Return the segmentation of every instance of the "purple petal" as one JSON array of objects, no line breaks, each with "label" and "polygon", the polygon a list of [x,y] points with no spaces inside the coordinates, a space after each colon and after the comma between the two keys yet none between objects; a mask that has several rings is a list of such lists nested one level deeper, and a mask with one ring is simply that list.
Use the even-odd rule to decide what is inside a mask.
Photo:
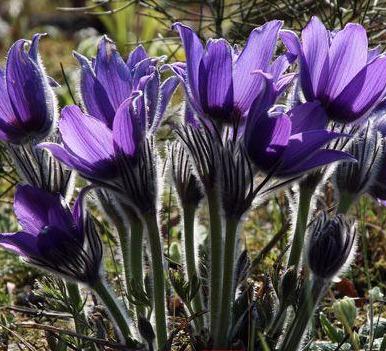
[{"label": "purple petal", "polygon": [[332,41],[329,53],[329,81],[327,85],[326,93],[330,101],[336,98],[350,82],[363,68],[367,64],[368,46],[366,31],[362,25],[350,23],[335,35]]},{"label": "purple petal", "polygon": [[288,114],[291,119],[292,125],[292,129],[291,134],[295,134],[307,131],[320,129],[324,129],[327,124],[327,115],[325,111],[318,102],[308,102],[297,106],[288,112]]},{"label": "purple petal", "polygon": [[386,81],[386,56],[379,56],[362,69],[357,75],[346,87],[336,99],[330,104],[328,111],[331,118],[337,121],[345,123],[349,123],[361,118],[366,117],[379,102],[385,97]]},{"label": "purple petal", "polygon": [[135,153],[137,147],[134,132],[133,122],[129,107],[130,107],[132,101],[131,97],[123,102],[117,111],[114,121],[113,125],[114,145],[116,152],[121,153],[128,156],[133,156]]},{"label": "purple petal", "polygon": [[127,60],[127,65],[130,71],[131,72],[132,72],[135,66],[141,61],[147,58],[148,57],[146,51],[142,45],[138,45],[130,54]]},{"label": "purple petal", "polygon": [[[307,87],[311,84],[314,97],[319,98],[323,93],[327,83],[328,78],[329,62],[328,58],[329,48],[329,35],[325,27],[318,18],[314,16],[302,31],[303,53],[305,62],[302,62],[303,58],[301,57],[301,69],[304,71],[302,75],[302,84]],[[308,70],[310,82],[305,82],[308,78],[306,75]],[[306,69],[305,65],[307,65],[307,69]]]},{"label": "purple petal", "polygon": [[91,65],[91,62],[84,56],[74,52],[75,57],[81,66],[81,71],[80,88],[83,102],[88,113],[102,121],[110,128],[112,128],[112,124],[115,112],[111,104],[108,96],[103,85],[99,82]]},{"label": "purple petal", "polygon": [[177,77],[169,77],[169,78],[165,80],[162,84],[160,88],[160,99],[158,103],[158,110],[150,129],[150,133],[154,133],[159,126],[162,119],[166,110],[166,108],[178,85],[180,81]]},{"label": "purple petal", "polygon": [[369,63],[379,56],[382,52],[382,49],[380,45],[377,46],[371,49],[369,49],[367,59],[367,63]]},{"label": "purple petal", "polygon": [[144,100],[146,116],[146,124],[148,129],[152,125],[156,116],[159,102],[160,92],[160,76],[157,70],[151,75],[150,79],[147,80],[144,91]]},{"label": "purple petal", "polygon": [[279,36],[283,43],[287,49],[289,54],[293,55],[295,57],[300,55],[302,51],[302,47],[299,39],[297,35],[293,31],[287,30],[282,30],[279,32]]},{"label": "purple petal", "polygon": [[41,38],[42,37],[48,35],[45,33],[38,33],[34,35],[32,39],[29,51],[29,55],[37,64],[39,55],[38,50],[39,42]]},{"label": "purple petal", "polygon": [[261,88],[261,77],[251,73],[257,70],[267,71],[271,59],[276,46],[278,33],[282,25],[282,21],[273,20],[262,26],[253,30],[250,35],[246,44],[243,50],[235,62],[233,75],[234,93],[234,99],[242,113],[247,112],[254,99],[255,99]]},{"label": "purple petal", "polygon": [[258,123],[254,126],[253,130],[249,130],[246,134],[245,145],[249,156],[256,165],[256,166],[265,171],[269,171],[277,163],[288,143],[291,130],[291,120],[284,114],[277,117],[268,117],[268,115],[261,117]]},{"label": "purple petal", "polygon": [[304,162],[300,162],[299,164],[295,165],[291,168],[284,169],[281,174],[283,176],[289,176],[303,173],[316,168],[338,161],[346,161],[355,162],[356,160],[349,154],[343,151],[335,150],[322,149],[317,151],[313,153],[311,157]]},{"label": "purple petal", "polygon": [[39,256],[37,245],[37,237],[29,233],[21,231],[13,234],[0,234],[0,245],[6,249],[15,253],[25,258],[33,257],[35,256]]},{"label": "purple petal", "polygon": [[59,195],[55,195],[34,187],[27,185],[18,186],[15,194],[14,205],[14,210],[17,218],[24,231],[28,232],[32,235],[38,235],[39,233],[49,222],[48,214],[50,207],[55,206],[59,203],[60,205]]},{"label": "purple petal", "polygon": [[225,115],[227,112],[232,113],[233,107],[233,95],[232,72],[232,55],[231,48],[227,42],[223,39],[219,39],[217,40],[209,40],[207,44],[207,49],[200,66],[200,70],[199,85],[201,101],[204,110],[210,117],[220,119],[218,120],[225,119],[230,116]]},{"label": "purple petal", "polygon": [[79,233],[83,236],[84,232],[84,220],[86,211],[85,208],[85,198],[89,191],[95,188],[91,185],[85,187],[80,191],[76,200],[73,207],[72,214],[74,221],[77,225]]},{"label": "purple petal", "polygon": [[11,104],[17,120],[25,130],[27,134],[42,133],[48,132],[51,126],[54,112],[54,104],[50,88],[41,68],[27,53],[25,49],[26,40],[19,40],[14,43],[9,51],[6,68],[6,78],[7,88]]},{"label": "purple petal", "polygon": [[200,64],[204,54],[204,49],[202,44],[198,36],[188,27],[180,23],[175,23],[172,28],[178,31],[182,41],[185,50],[186,58],[186,66],[187,78],[192,96],[195,101],[200,101],[199,90],[199,70]]},{"label": "purple petal", "polygon": [[336,133],[325,130],[313,130],[302,133],[299,133],[291,136],[287,147],[283,153],[281,163],[281,167],[282,173],[286,173],[286,169],[290,169],[297,165],[310,159],[315,152],[330,141],[337,138],[346,136],[339,133]]},{"label": "purple petal", "polygon": [[97,119],[83,113],[78,106],[73,105],[71,106],[66,106],[62,111],[62,117],[59,123],[59,127],[63,140],[66,149],[71,150],[73,154],[92,163],[110,159],[114,155],[113,140],[112,132],[104,123]]},{"label": "purple petal", "polygon": [[122,102],[131,95],[132,87],[131,74],[128,67],[125,63],[117,50],[115,44],[105,36],[99,42],[95,66],[96,77],[104,87],[107,94],[114,109],[117,110]]},{"label": "purple petal", "polygon": [[293,62],[292,57],[288,54],[289,53],[278,56],[274,61],[269,67],[267,71],[267,72],[271,74],[275,82],[280,78],[289,67],[292,62]]}]

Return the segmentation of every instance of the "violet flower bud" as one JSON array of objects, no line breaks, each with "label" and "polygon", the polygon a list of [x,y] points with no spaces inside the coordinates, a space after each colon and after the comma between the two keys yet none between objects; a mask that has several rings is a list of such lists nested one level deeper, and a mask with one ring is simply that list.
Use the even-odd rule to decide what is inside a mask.
[{"label": "violet flower bud", "polygon": [[318,218],[316,218],[309,231],[309,235],[306,248],[306,257],[308,265],[313,274],[320,279],[330,280],[335,276],[351,261],[355,248],[356,228],[354,223],[343,215],[338,215],[329,219],[327,213],[323,212]]},{"label": "violet flower bud", "polygon": [[8,53],[5,71],[0,69],[0,140],[14,144],[26,144],[31,138],[40,139],[45,138],[50,132],[54,124],[56,113],[56,99],[47,76],[41,62],[38,52],[38,46],[40,38],[44,34],[35,34],[30,45],[29,51],[26,51],[27,40],[21,39],[15,42],[10,49]]}]

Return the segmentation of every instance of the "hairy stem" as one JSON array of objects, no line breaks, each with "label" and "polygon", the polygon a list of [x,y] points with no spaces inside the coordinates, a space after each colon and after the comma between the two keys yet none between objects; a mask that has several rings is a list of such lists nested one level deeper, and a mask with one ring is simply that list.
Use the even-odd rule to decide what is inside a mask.
[{"label": "hairy stem", "polygon": [[157,341],[158,349],[163,349],[167,340],[166,318],[165,297],[165,282],[163,266],[163,254],[161,240],[157,220],[157,216],[155,211],[152,211],[144,215],[150,247],[151,255],[151,261],[153,277],[153,293],[156,329]]},{"label": "hairy stem", "polygon": [[303,184],[300,184],[299,189],[299,199],[297,215],[296,220],[295,231],[293,236],[289,258],[287,266],[293,266],[298,269],[301,256],[304,244],[304,239],[306,231],[309,213],[310,209],[310,205],[315,189],[307,186]]},{"label": "hairy stem", "polygon": [[[183,215],[184,235],[185,257],[186,268],[188,279],[190,282],[195,275],[198,279],[200,277],[199,273],[196,267],[196,263],[194,245],[194,220],[195,214],[197,207],[196,205],[189,205],[187,204],[183,206]],[[195,296],[192,301],[193,312],[196,313],[202,312],[204,309],[202,293],[201,287]],[[203,328],[204,322],[203,316],[202,315],[195,318],[194,322],[199,332]]]},{"label": "hairy stem", "polygon": [[223,271],[222,294],[222,301],[220,315],[218,322],[217,335],[215,341],[216,345],[220,347],[227,347],[229,342],[228,337],[228,331],[232,324],[232,304],[233,296],[232,296],[234,281],[234,268],[235,254],[236,240],[239,223],[239,218],[226,218],[225,223],[225,242]]},{"label": "hairy stem", "polygon": [[73,282],[66,282],[66,286],[69,298],[75,307],[76,305],[76,311],[73,312],[74,321],[75,327],[76,332],[83,335],[87,335],[87,325],[88,325],[85,314],[83,310],[83,301],[80,292],[78,284]]},{"label": "hairy stem", "polygon": [[283,343],[280,348],[280,351],[295,351],[299,350],[299,346],[307,329],[307,327],[313,315],[315,309],[320,299],[323,295],[329,285],[329,282],[319,278],[315,278],[314,277],[311,288],[308,283],[306,287],[305,297],[300,307],[297,312],[295,317],[285,335]]},{"label": "hairy stem", "polygon": [[110,316],[113,320],[119,332],[120,341],[125,343],[129,346],[133,345],[134,343],[130,336],[129,317],[127,315],[124,311],[123,305],[118,302],[118,298],[114,295],[106,285],[106,284],[101,278],[96,284],[91,287],[99,297],[100,299],[108,309]]},{"label": "hairy stem", "polygon": [[213,189],[207,193],[210,223],[210,282],[209,286],[210,320],[210,332],[212,336],[217,336],[217,324],[220,317],[220,310],[222,295],[222,220],[220,200],[216,190]]}]

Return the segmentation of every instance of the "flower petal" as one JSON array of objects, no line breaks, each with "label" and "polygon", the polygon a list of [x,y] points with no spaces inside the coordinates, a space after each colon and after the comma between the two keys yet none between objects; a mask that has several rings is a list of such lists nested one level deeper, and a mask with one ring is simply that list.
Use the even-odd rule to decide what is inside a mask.
[{"label": "flower petal", "polygon": [[6,81],[9,97],[17,120],[19,124],[19,128],[23,128],[27,134],[46,133],[51,128],[54,112],[54,103],[51,89],[41,67],[28,55],[25,49],[26,40],[19,40],[12,45],[8,55],[6,69]]},{"label": "flower petal", "polygon": [[330,141],[337,138],[342,137],[347,137],[347,135],[343,135],[339,133],[332,132],[325,130],[313,130],[291,135],[289,140],[288,145],[282,155],[280,170],[280,174],[288,173],[288,170],[290,170],[295,166],[310,159],[313,155],[313,154]]},{"label": "flower petal", "polygon": [[0,235],[0,246],[17,254],[25,258],[39,256],[37,245],[37,237],[29,233],[21,231],[16,233],[11,234],[5,233]]},{"label": "flower petal", "polygon": [[267,23],[260,27],[253,30],[250,35],[244,48],[234,65],[233,79],[234,91],[234,99],[242,113],[247,112],[254,99],[260,91],[262,82],[260,77],[251,73],[257,70],[267,71],[276,45],[278,33],[283,24],[282,21],[275,20]]},{"label": "flower petal", "polygon": [[65,148],[71,150],[73,154],[77,155],[78,157],[93,163],[110,159],[114,155],[112,131],[102,122],[99,120],[83,113],[78,106],[73,105],[71,106],[66,106],[62,111],[62,117],[59,123],[59,127]]},{"label": "flower petal", "polygon": [[137,146],[138,138],[136,141],[136,136],[134,133],[134,128],[133,123],[132,116],[130,112],[130,105],[132,104],[132,100],[133,99],[129,98],[122,103],[117,111],[116,115],[114,119],[113,128],[114,144],[114,148],[117,153],[121,153],[127,156],[134,156]]},{"label": "flower petal", "polygon": [[[322,22],[315,16],[314,16],[302,31],[302,37],[304,60],[306,61],[301,63],[301,70],[305,69],[305,64],[307,65],[310,82],[313,92],[314,97],[319,98],[323,93],[327,83],[328,78],[329,62],[328,58],[329,48],[329,34]],[[302,83],[307,87],[309,83],[304,83],[306,71],[305,73],[304,71]]]},{"label": "flower petal", "polygon": [[266,114],[265,116],[260,118],[258,123],[254,127],[254,129],[247,132],[245,140],[245,145],[249,156],[256,165],[259,168],[264,171],[268,171],[274,167],[277,163],[286,147],[290,136],[291,128],[291,121],[284,113],[278,117],[270,117]]},{"label": "flower petal", "polygon": [[292,124],[292,128],[291,135],[307,131],[313,130],[324,129],[327,124],[327,115],[325,111],[318,102],[308,102],[303,104],[302,104],[295,107],[287,113],[291,119]]},{"label": "flower petal", "polygon": [[41,230],[47,225],[49,224],[48,213],[50,207],[55,206],[59,203],[60,205],[59,195],[55,195],[29,185],[21,185],[23,186],[18,186],[15,194],[14,205],[14,210],[17,218],[24,231],[28,232],[32,235],[38,235]]},{"label": "flower petal", "polygon": [[329,53],[329,79],[326,90],[326,93],[330,101],[337,97],[350,82],[363,68],[367,64],[368,46],[367,36],[365,28],[358,24],[348,23],[344,29],[336,33],[332,41]]},{"label": "flower petal", "polygon": [[186,66],[187,78],[189,85],[190,91],[194,100],[200,101],[199,90],[199,70],[200,64],[204,54],[204,49],[200,39],[199,38],[196,33],[192,31],[192,29],[180,23],[175,23],[172,27],[173,29],[178,31],[182,41],[185,50],[186,58]]},{"label": "flower petal", "polygon": [[313,153],[312,156],[305,161],[295,165],[291,168],[284,169],[281,174],[283,176],[289,176],[303,173],[322,166],[338,161],[344,161],[355,162],[356,160],[349,154],[345,152],[337,150],[322,149]]},{"label": "flower petal", "polygon": [[104,87],[107,94],[114,109],[117,110],[122,102],[131,95],[132,87],[131,75],[130,71],[117,50],[115,44],[105,36],[99,42],[95,66],[96,77]]},{"label": "flower petal", "polygon": [[103,85],[99,82],[91,65],[91,62],[84,56],[74,52],[75,57],[81,66],[81,71],[80,88],[83,102],[86,109],[89,114],[97,118],[106,124],[110,128],[112,128],[112,124],[115,112]]},{"label": "flower petal", "polygon": [[345,88],[335,100],[329,106],[328,111],[330,118],[339,122],[348,123],[352,122],[360,118],[366,117],[379,102],[385,97],[386,83],[386,56],[379,56],[362,69],[357,75]]},{"label": "flower petal", "polygon": [[213,40],[212,39],[207,42],[207,49],[200,66],[199,86],[201,102],[204,110],[210,117],[221,120],[222,119],[228,119],[233,111],[233,94],[232,71],[232,49],[226,40],[222,39]]},{"label": "flower petal", "polygon": [[131,72],[132,72],[137,64],[138,63],[148,57],[146,51],[143,46],[144,45],[138,45],[130,54],[128,58],[126,63],[130,71]]}]

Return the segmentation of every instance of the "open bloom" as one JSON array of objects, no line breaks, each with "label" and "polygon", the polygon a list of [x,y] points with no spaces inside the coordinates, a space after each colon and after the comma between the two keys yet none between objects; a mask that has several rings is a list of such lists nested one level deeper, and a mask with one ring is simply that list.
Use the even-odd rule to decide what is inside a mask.
[{"label": "open bloom", "polygon": [[28,138],[43,138],[48,135],[53,124],[56,109],[54,93],[49,83],[49,79],[46,75],[38,53],[38,45],[42,34],[35,34],[33,38],[28,51],[26,50],[27,40],[21,39],[15,42],[10,49],[8,53],[5,71],[0,69],[0,140],[16,144],[24,143]]},{"label": "open bloom", "polygon": [[64,202],[63,198],[58,194],[53,194],[27,185],[18,187],[15,195],[14,208],[18,221],[22,227],[21,231],[11,234],[0,234],[0,245],[5,248],[19,255],[31,263],[71,279],[92,285],[98,280],[102,256],[102,247],[91,218],[85,215],[83,208],[83,200],[87,187],[81,192],[73,208],[72,212]]},{"label": "open bloom", "polygon": [[158,125],[161,117],[165,111],[166,106],[178,83],[178,78],[170,77],[161,84],[159,74],[155,66],[160,58],[149,57],[141,45],[132,51],[129,56],[127,62],[124,62],[115,45],[110,39],[105,36],[99,42],[96,59],[92,62],[82,55],[75,52],[74,55],[81,66],[81,74],[80,89],[83,103],[88,113],[112,128],[114,117],[121,104],[128,98],[140,91],[144,93],[138,96],[137,106],[138,112],[144,115],[140,122],[148,121],[149,126]]},{"label": "open bloom", "polygon": [[282,25],[282,21],[272,21],[252,31],[244,48],[240,53],[236,53],[225,39],[208,40],[205,49],[195,31],[180,23],[173,24],[174,29],[178,30],[185,49],[186,57],[186,64],[177,63],[171,66],[172,70],[184,81],[188,99],[194,111],[200,118],[209,117],[221,123],[231,123],[245,117],[252,103],[261,92],[264,86],[262,77],[252,73],[257,70],[272,73],[278,92],[281,92],[291,80],[294,75],[283,75],[290,63],[287,55],[280,56],[272,64],[271,61],[276,45],[278,33]]},{"label": "open bloom", "polygon": [[306,101],[313,101],[318,100],[326,109],[330,119],[342,123],[350,123],[362,118],[367,117],[370,113],[386,95],[386,57],[379,52],[379,48],[369,50],[366,32],[363,26],[351,23],[347,24],[344,29],[334,33],[329,32],[317,17],[313,17],[301,33],[301,42],[295,33],[286,30],[281,32],[281,38],[290,52],[298,57],[300,66],[300,80]]},{"label": "open bloom", "polygon": [[269,112],[268,110],[272,104],[273,96],[272,92],[273,88],[272,78],[267,77],[265,94],[255,100],[249,112],[243,136],[246,149],[249,156],[257,168],[265,172],[273,171],[275,176],[282,177],[294,176],[338,160],[353,160],[352,156],[342,151],[321,148],[332,140],[346,135],[324,130],[327,119],[324,109],[316,102],[310,102],[296,106],[286,113],[280,112]]}]

